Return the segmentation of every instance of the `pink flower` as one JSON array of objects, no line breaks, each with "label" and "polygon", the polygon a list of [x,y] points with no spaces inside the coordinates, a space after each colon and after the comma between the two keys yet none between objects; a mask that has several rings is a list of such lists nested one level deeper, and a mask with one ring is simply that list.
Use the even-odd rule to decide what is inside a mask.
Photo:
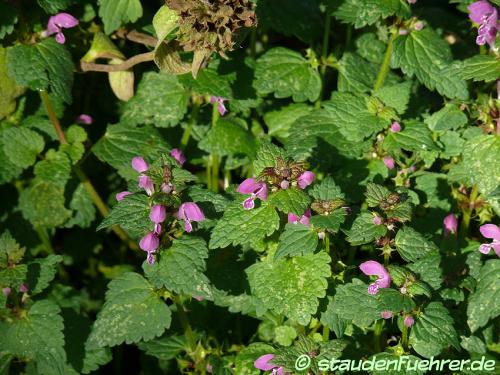
[{"label": "pink flower", "polygon": [[89,115],[85,114],[81,114],[75,119],[76,123],[79,123],[89,125],[93,123],[93,118]]},{"label": "pink flower", "polygon": [[391,132],[396,133],[400,131],[401,131],[401,125],[397,122],[393,122],[391,125],[390,130]]},{"label": "pink flower", "polygon": [[281,189],[285,190],[289,188],[290,184],[288,180],[285,180],[281,181],[280,185]]},{"label": "pink flower", "polygon": [[314,173],[310,171],[305,171],[298,177],[297,182],[300,189],[304,189],[308,186],[314,181],[315,177]]},{"label": "pink flower", "polygon": [[446,236],[451,233],[454,234],[457,232],[458,223],[455,215],[454,214],[450,214],[445,217],[443,221],[444,231],[444,235]]},{"label": "pink flower", "polygon": [[408,30],[404,28],[400,28],[402,29],[399,29],[399,35],[406,35],[408,34]]},{"label": "pink flower", "polygon": [[389,319],[393,317],[393,313],[390,311],[382,311],[381,313],[381,317],[384,319]]},{"label": "pink flower", "polygon": [[476,40],[476,44],[483,45],[487,43],[493,48],[495,43],[496,36],[498,28],[498,13],[495,7],[485,0],[481,0],[475,2],[468,6],[469,14],[469,18],[475,23],[479,24],[478,33]]},{"label": "pink flower", "polygon": [[268,193],[268,189],[266,184],[262,182],[259,182],[254,178],[245,179],[238,187],[236,191],[242,194],[251,194],[249,198],[246,199],[243,203],[243,207],[246,209],[253,209],[255,205],[254,201],[257,197],[262,200],[266,200]]},{"label": "pink flower", "polygon": [[26,283],[22,283],[19,288],[19,292],[26,293],[27,293],[29,289],[27,284]]},{"label": "pink flower", "polygon": [[139,246],[143,251],[147,252],[147,259],[149,264],[153,264],[155,260],[153,255],[156,251],[159,246],[159,239],[154,232],[150,232],[144,236],[139,242]]},{"label": "pink flower", "polygon": [[375,215],[372,220],[373,224],[377,225],[381,225],[383,222],[381,217],[377,215]]},{"label": "pink flower", "polygon": [[415,322],[413,317],[410,315],[408,315],[404,317],[404,322],[403,322],[406,327],[409,328],[414,325]]},{"label": "pink flower", "polygon": [[173,158],[177,159],[176,160],[179,164],[181,167],[186,161],[186,159],[183,153],[180,149],[175,148],[171,150],[170,154]]},{"label": "pink flower", "polygon": [[150,197],[154,192],[154,186],[153,182],[148,176],[144,175],[140,175],[139,178],[138,183],[139,187],[143,188]]},{"label": "pink flower", "polygon": [[6,288],[2,288],[2,293],[5,294],[3,295],[7,297],[9,296],[11,292],[11,288],[9,287],[4,287]]},{"label": "pink flower", "polygon": [[418,1],[416,0],[408,0],[406,1],[410,4],[414,4]]},{"label": "pink flower", "polygon": [[62,31],[65,28],[70,28],[75,27],[79,23],[77,19],[71,15],[67,13],[59,13],[51,17],[50,16],[47,26],[47,30],[44,31],[42,35],[45,36],[49,36],[53,34],[56,34],[55,40],[60,44],[65,44],[65,37]]},{"label": "pink flower", "polygon": [[119,201],[123,200],[126,196],[132,194],[128,191],[124,191],[117,193],[115,196],[116,200]]},{"label": "pink flower", "polygon": [[500,257],[500,229],[497,225],[491,224],[485,224],[480,227],[480,231],[483,236],[487,238],[492,239],[492,243],[485,243],[480,245],[479,251],[484,254],[488,254],[492,248],[495,251],[496,255]]},{"label": "pink flower", "polygon": [[193,296],[195,295],[191,296],[196,300],[200,302],[204,300],[204,297],[200,296]]},{"label": "pink flower", "polygon": [[296,224],[300,223],[306,226],[310,226],[310,224],[309,220],[311,216],[311,210],[308,208],[300,218],[294,214],[289,212],[288,217],[288,223]]},{"label": "pink flower", "polygon": [[370,260],[363,263],[359,266],[360,270],[365,274],[369,276],[377,276],[378,278],[376,281],[369,285],[368,289],[368,293],[373,295],[378,293],[378,288],[388,288],[391,282],[391,278],[388,272],[383,265],[375,261]]},{"label": "pink flower", "polygon": [[132,164],[132,168],[136,170],[137,172],[141,173],[146,172],[149,168],[149,167],[146,161],[142,157],[138,156],[137,156],[133,158],[131,164]]},{"label": "pink flower", "polygon": [[388,169],[393,169],[395,167],[395,163],[393,158],[390,156],[386,156],[383,158],[383,162]]},{"label": "pink flower", "polygon": [[174,215],[177,219],[184,220],[185,224],[185,229],[189,234],[193,229],[191,222],[192,221],[198,222],[202,221],[206,218],[203,213],[197,204],[193,202],[186,202],[181,204],[177,213]]},{"label": "pink flower", "polygon": [[211,96],[210,99],[210,103],[217,103],[218,105],[218,110],[221,116],[225,116],[224,115],[227,111],[226,106],[225,108],[224,101],[228,100],[221,97]]},{"label": "pink flower", "polygon": [[155,227],[154,232],[158,235],[161,231],[161,226],[160,224],[166,219],[166,215],[167,215],[165,206],[157,204],[151,208],[151,209],[149,217],[152,222],[155,223]]},{"label": "pink flower", "polygon": [[264,371],[268,371],[273,370],[272,375],[284,375],[289,373],[285,373],[283,367],[280,367],[269,362],[274,358],[274,354],[266,354],[261,356],[254,362],[254,367],[260,370]]},{"label": "pink flower", "polygon": [[213,373],[213,367],[212,365],[208,363],[206,366],[206,371],[211,374]]},{"label": "pink flower", "polygon": [[419,21],[415,23],[414,26],[413,26],[416,31],[419,31],[423,29],[424,27],[424,23],[421,21]]}]

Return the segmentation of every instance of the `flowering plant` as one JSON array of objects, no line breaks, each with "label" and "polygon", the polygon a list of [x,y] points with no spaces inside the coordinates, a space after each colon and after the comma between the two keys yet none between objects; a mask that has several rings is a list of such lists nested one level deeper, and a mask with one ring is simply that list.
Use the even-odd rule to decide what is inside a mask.
[{"label": "flowering plant", "polygon": [[[434,357],[448,361],[484,359],[500,366],[500,76],[499,0],[454,0],[439,2],[408,0],[98,0],[42,0],[32,1],[6,0],[0,6],[0,338],[0,373],[49,375],[124,373],[159,374],[323,374],[322,360],[340,360],[339,372],[350,373],[341,360],[399,359],[406,355],[412,363]],[[421,373],[416,367],[391,373]]]}]

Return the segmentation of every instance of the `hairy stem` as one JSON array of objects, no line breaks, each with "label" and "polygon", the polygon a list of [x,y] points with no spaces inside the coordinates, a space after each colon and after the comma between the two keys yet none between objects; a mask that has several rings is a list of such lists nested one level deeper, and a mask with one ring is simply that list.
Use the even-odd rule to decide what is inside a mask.
[{"label": "hairy stem", "polygon": [[51,103],[48,93],[45,91],[40,91],[40,96],[48,116],[54,128],[60,143],[67,144],[66,138],[59,121]]},{"label": "hairy stem", "polygon": [[87,62],[81,61],[80,64],[81,70],[84,72],[90,71],[103,72],[108,72],[125,71],[140,63],[146,62],[153,61],[154,57],[154,52],[148,52],[146,53],[138,54],[126,60],[122,63],[113,65],[94,63]]},{"label": "hairy stem", "polygon": [[393,48],[393,43],[396,37],[396,33],[392,33],[389,39],[385,53],[381,68],[380,68],[374,87],[374,91],[379,90],[383,85],[390,68],[390,64]]}]

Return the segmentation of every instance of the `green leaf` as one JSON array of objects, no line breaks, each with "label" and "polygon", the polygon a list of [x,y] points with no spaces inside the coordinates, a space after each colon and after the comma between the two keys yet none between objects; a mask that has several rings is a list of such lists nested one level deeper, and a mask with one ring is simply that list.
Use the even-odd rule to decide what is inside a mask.
[{"label": "green leaf", "polygon": [[121,345],[124,341],[127,344],[136,343],[142,340],[147,341],[159,336],[171,325],[171,311],[155,292],[151,284],[139,274],[130,272],[112,280],[109,284],[105,302],[97,317],[87,342],[89,348]]},{"label": "green leaf", "polygon": [[27,282],[30,288],[30,294],[34,295],[39,293],[43,291],[48,286],[55,276],[57,269],[58,264],[62,262],[63,259],[62,256],[58,255],[51,254],[45,258],[39,258],[35,260],[28,263],[28,267]]},{"label": "green leaf", "polygon": [[135,193],[127,196],[115,205],[108,216],[101,222],[97,228],[99,230],[114,225],[120,225],[125,230],[135,237],[140,237],[152,230],[152,225],[149,218],[150,210],[149,199],[145,194],[139,193]]},{"label": "green leaf", "polygon": [[424,121],[429,126],[430,130],[434,131],[438,131],[453,130],[460,128],[466,125],[468,121],[467,117],[459,108],[456,104],[448,103],[441,109],[433,114]]},{"label": "green leaf", "polygon": [[18,85],[28,87],[33,90],[43,90],[47,88],[49,84],[49,79],[46,70],[45,62],[41,59],[37,49],[32,46],[22,44],[18,44],[7,49],[7,62],[9,75],[13,77]]},{"label": "green leaf", "polygon": [[257,140],[253,134],[247,129],[245,120],[233,118],[231,119],[219,119],[216,125],[209,130],[207,134],[199,143],[199,147],[203,150],[220,156],[235,155],[245,155],[254,158],[257,150]]},{"label": "green leaf", "polygon": [[275,206],[278,210],[286,214],[291,213],[300,216],[305,212],[309,205],[310,201],[310,197],[305,193],[301,190],[297,188],[288,188],[290,189],[280,190],[269,195],[268,199],[268,203]]},{"label": "green leaf", "polygon": [[366,187],[365,198],[366,196],[366,202],[369,207],[377,207],[388,198],[391,193],[386,187],[373,183],[368,183]]},{"label": "green leaf", "polygon": [[27,268],[27,264],[20,264],[8,267],[0,271],[0,285],[5,286],[9,286],[16,290],[20,287],[22,283],[26,281]]},{"label": "green leaf", "polygon": [[25,252],[25,248],[20,246],[17,242],[12,236],[7,229],[0,237],[0,267],[4,268],[11,264],[15,264],[19,263],[24,256]]},{"label": "green leaf", "polygon": [[351,228],[347,233],[347,240],[354,246],[369,243],[383,236],[387,233],[387,229],[385,225],[375,225],[373,222],[374,215],[368,212],[363,212],[356,217]]},{"label": "green leaf", "polygon": [[420,280],[422,280],[428,284],[435,290],[440,289],[442,284],[443,280],[441,265],[441,257],[439,252],[435,251],[430,253],[413,263],[408,264],[407,266],[411,271],[415,272]]},{"label": "green leaf", "polygon": [[404,73],[411,77],[415,75],[419,81],[431,90],[436,89],[440,94],[452,99],[455,98],[464,100],[468,99],[468,92],[466,82],[460,78],[458,66],[452,65],[452,58],[449,45],[443,40],[431,28],[427,27],[425,29],[411,32],[407,35],[397,37],[394,41],[392,60],[392,66],[396,68],[401,68]]},{"label": "green leaf", "polygon": [[[227,198],[222,195],[213,192],[206,189],[200,185],[190,186],[187,190],[187,194],[191,201],[196,202],[202,205],[206,202],[212,204],[216,212],[223,212],[226,208],[230,202]],[[205,211],[207,210],[203,209],[204,213]]]},{"label": "green leaf", "polygon": [[439,355],[443,349],[450,345],[454,346],[458,351],[459,347],[457,333],[453,325],[454,322],[449,313],[448,309],[440,302],[431,302],[417,318],[414,326],[412,327],[409,340],[410,344],[417,353],[426,358]]},{"label": "green leaf", "polygon": [[217,223],[212,231],[209,246],[210,249],[221,248],[227,247],[231,244],[235,246],[248,243],[254,243],[274,233],[279,227],[279,216],[274,207],[263,201],[260,207],[249,210],[245,210],[240,202],[236,202],[227,208],[223,216]]},{"label": "green leaf", "polygon": [[0,341],[0,352],[8,352],[19,358],[28,358],[36,361],[38,373],[44,375],[66,375],[70,373],[66,361],[66,354],[64,349],[63,320],[60,315],[60,309],[56,304],[48,300],[42,300],[34,303],[25,316],[20,319],[15,319],[12,323],[0,322],[0,336],[3,338]]},{"label": "green leaf", "polygon": [[279,245],[275,255],[275,260],[288,256],[304,255],[308,253],[312,253],[316,249],[318,242],[318,238],[317,233],[311,230],[308,226],[299,223],[297,224],[287,224],[284,231],[281,235],[279,241]]},{"label": "green leaf", "polygon": [[186,350],[188,346],[185,336],[172,335],[172,336],[163,337],[154,339],[147,342],[139,342],[138,347],[148,355],[153,356],[161,360],[167,361],[173,359]]},{"label": "green leaf", "polygon": [[[2,84],[0,87],[0,119],[1,119],[10,114],[16,109],[16,98],[24,92],[24,89],[16,84],[16,82],[14,78],[8,75],[7,58],[7,49],[0,46],[0,77]],[[0,38],[1,40],[2,27],[2,23],[0,19]],[[0,13],[0,18],[4,15],[6,13]]]},{"label": "green leaf", "polygon": [[35,226],[50,227],[57,227],[64,223],[71,215],[71,211],[65,208],[64,188],[59,185],[34,179],[29,187],[22,191],[19,198],[19,206],[25,219],[31,222]]},{"label": "green leaf", "polygon": [[58,12],[60,10],[66,9],[69,5],[71,5],[72,0],[37,0],[37,2],[46,12],[50,14],[54,14]]},{"label": "green leaf", "polygon": [[96,215],[95,207],[87,191],[82,183],[80,183],[74,192],[70,202],[70,209],[73,210],[73,216],[65,225],[66,228],[70,228],[76,226],[80,228],[88,228],[92,223],[95,219]]},{"label": "green leaf", "polygon": [[18,21],[18,13],[16,9],[13,4],[8,3],[4,3],[2,7],[2,11],[0,14],[0,40],[13,32],[16,25]]},{"label": "green leaf", "polygon": [[377,76],[378,70],[376,65],[365,60],[361,57],[359,55],[347,52],[343,54],[342,58],[338,63],[339,78],[338,85],[338,90],[345,92],[369,92],[373,86]]},{"label": "green leaf", "polygon": [[461,137],[459,133],[454,131],[446,131],[440,135],[439,140],[443,147],[443,150],[440,155],[442,158],[447,159],[460,155],[463,149],[465,144],[465,140]]},{"label": "green leaf", "polygon": [[386,137],[384,141],[384,148],[392,152],[400,148],[404,150],[416,152],[423,151],[438,151],[438,146],[434,143],[431,132],[425,124],[421,122],[413,120],[410,120],[404,123],[404,129],[401,131],[396,133],[390,132]]},{"label": "green leaf", "polygon": [[134,22],[142,16],[143,12],[142,6],[140,0],[99,0],[99,14],[104,24],[105,33],[108,34],[116,30],[122,25],[129,22]]},{"label": "green leaf", "polygon": [[489,55],[477,55],[473,57],[465,60],[464,60],[461,67],[460,74],[463,79],[471,79],[475,81],[482,81],[489,82],[497,80],[500,75],[500,58]]},{"label": "green leaf", "polygon": [[330,177],[326,177],[324,180],[319,183],[315,183],[309,190],[308,192],[311,196],[317,200],[324,201],[328,200],[343,199],[346,197],[342,192],[339,186],[335,183],[334,179]]},{"label": "green leaf", "polygon": [[474,332],[487,324],[489,320],[496,318],[500,313],[500,307],[498,303],[500,296],[500,260],[496,259],[492,259],[485,262],[481,269],[476,289],[469,299],[469,303],[467,307],[467,322],[472,332]]},{"label": "green leaf", "polygon": [[287,317],[303,325],[307,325],[312,315],[316,313],[319,303],[318,298],[324,297],[328,283],[327,279],[331,274],[329,263],[331,259],[324,251],[317,254],[312,254],[274,261],[260,262],[249,267],[246,271],[252,293],[267,308],[278,314],[283,314]]},{"label": "green leaf", "polygon": [[436,245],[432,242],[428,240],[421,234],[412,228],[406,226],[399,230],[395,238],[395,245],[398,252],[404,260],[413,262],[425,256],[432,251],[437,251]]},{"label": "green leaf", "polygon": [[70,161],[67,155],[63,152],[50,149],[45,155],[45,159],[36,164],[34,170],[35,175],[41,180],[58,186],[64,189],[65,186],[71,175],[71,168]]},{"label": "green leaf", "polygon": [[333,213],[326,215],[315,215],[310,218],[310,222],[314,228],[319,228],[323,230],[327,230],[331,232],[337,232],[340,228],[340,226],[344,223],[345,219],[346,213],[344,209],[336,209]]},{"label": "green leaf", "polygon": [[9,161],[21,168],[25,169],[33,165],[36,161],[37,156],[43,151],[45,144],[43,137],[36,132],[22,127],[12,127],[2,131],[3,145],[3,151],[7,156]]},{"label": "green leaf", "polygon": [[122,121],[135,125],[151,124],[160,127],[169,127],[177,125],[183,117],[187,110],[187,105],[189,97],[187,92],[179,82],[176,76],[166,73],[147,72],[143,76],[138,86],[136,95],[125,104],[124,112],[122,117]]},{"label": "green leaf", "polygon": [[254,86],[260,95],[266,95],[273,92],[276,98],[284,98],[292,96],[293,100],[297,102],[302,102],[307,100],[314,101],[318,98],[321,90],[321,79],[317,70],[310,66],[309,62],[299,53],[282,47],[277,47],[271,49],[258,59],[255,74]]},{"label": "green leaf", "polygon": [[342,22],[345,23],[352,23],[357,29],[367,25],[371,25],[378,21],[381,18],[386,18],[395,14],[401,17],[408,17],[410,13],[409,5],[398,0],[344,0],[334,12],[334,16]]},{"label": "green leaf", "polygon": [[278,110],[265,113],[264,120],[269,130],[268,134],[280,140],[288,139],[289,134],[289,130],[295,120],[309,113],[313,110],[313,107],[303,103],[293,103],[284,107],[283,107]]},{"label": "green leaf", "polygon": [[143,156],[147,160],[153,160],[169,149],[169,145],[163,140],[159,132],[151,126],[138,127],[122,124],[108,125],[105,135],[92,148],[93,153],[102,161],[110,164],[113,168],[117,169],[119,174],[126,178],[137,178],[137,173],[131,167],[131,162],[132,158],[139,155]]},{"label": "green leaf", "polygon": [[257,156],[253,163],[254,172],[256,176],[260,175],[265,167],[274,167],[276,164],[276,160],[280,157],[284,159],[285,158],[285,154],[284,150],[277,146],[271,143],[267,142],[263,142],[257,153]]},{"label": "green leaf", "polygon": [[392,85],[386,85],[379,89],[375,94],[384,104],[395,109],[399,114],[403,114],[407,109],[410,98],[412,83],[410,80],[405,82]]},{"label": "green leaf", "polygon": [[205,241],[200,238],[183,236],[181,239],[174,240],[172,246],[168,249],[160,251],[159,261],[152,265],[144,263],[143,267],[147,277],[155,287],[159,288],[164,287],[171,291],[180,294],[187,294],[193,296],[199,296],[208,299],[213,299],[210,282],[204,274],[206,267],[205,263],[208,256],[208,251]]},{"label": "green leaf", "polygon": [[234,373],[241,375],[260,375],[260,370],[255,368],[254,365],[255,360],[261,356],[266,354],[273,353],[274,349],[273,347],[267,344],[259,342],[254,342],[243,348],[237,353],[234,363]]}]

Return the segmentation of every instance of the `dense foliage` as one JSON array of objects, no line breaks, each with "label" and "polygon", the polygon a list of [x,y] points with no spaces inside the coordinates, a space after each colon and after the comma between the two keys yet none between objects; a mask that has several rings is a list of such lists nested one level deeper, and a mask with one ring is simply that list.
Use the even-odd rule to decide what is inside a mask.
[{"label": "dense foliage", "polygon": [[[499,0],[418,0],[157,0],[3,0],[0,9],[0,374],[75,374],[80,373],[315,374],[326,373],[320,360],[397,358],[498,361],[500,355],[500,40],[497,36]],[[424,369],[384,371],[371,368],[367,373],[424,373]],[[473,373],[474,369],[462,368],[448,373]]]}]

